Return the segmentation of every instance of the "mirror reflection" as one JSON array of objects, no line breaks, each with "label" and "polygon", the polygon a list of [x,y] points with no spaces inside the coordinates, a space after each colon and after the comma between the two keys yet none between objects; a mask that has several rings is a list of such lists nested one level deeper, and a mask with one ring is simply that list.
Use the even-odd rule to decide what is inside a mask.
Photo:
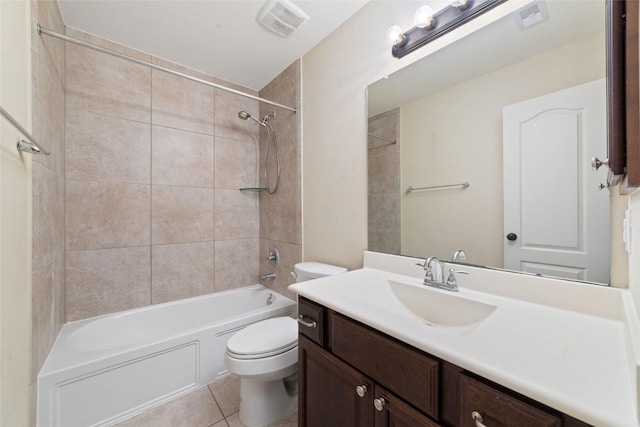
[{"label": "mirror reflection", "polygon": [[519,10],[368,87],[369,250],[420,257],[435,256],[449,261],[457,249],[464,249],[467,263],[600,283],[609,283],[610,247],[609,191],[599,189],[599,183],[606,183],[605,167],[596,172],[590,168],[591,157],[606,158],[605,13],[604,0],[570,1],[557,0],[529,4],[540,16],[531,20],[532,10]]}]

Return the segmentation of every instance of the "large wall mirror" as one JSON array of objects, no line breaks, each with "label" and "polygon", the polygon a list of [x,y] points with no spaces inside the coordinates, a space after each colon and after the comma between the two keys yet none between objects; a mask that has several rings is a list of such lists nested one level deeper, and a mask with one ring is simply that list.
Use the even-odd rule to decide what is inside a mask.
[{"label": "large wall mirror", "polygon": [[590,166],[591,157],[607,158],[605,0],[547,0],[526,5],[535,9],[512,13],[368,87],[369,250],[420,257],[435,256],[448,261],[457,249],[464,249],[467,263],[604,284],[609,283],[611,251],[610,191],[599,187],[607,182],[606,167],[594,172]]}]

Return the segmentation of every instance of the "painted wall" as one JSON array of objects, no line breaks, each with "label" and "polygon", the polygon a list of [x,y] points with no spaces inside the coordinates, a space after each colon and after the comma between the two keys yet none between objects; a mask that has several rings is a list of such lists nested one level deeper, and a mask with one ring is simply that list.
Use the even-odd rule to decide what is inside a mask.
[{"label": "painted wall", "polygon": [[[402,188],[449,184],[469,181],[473,185],[463,190],[420,192],[402,196],[402,254],[426,257],[434,254],[442,259],[449,259],[456,249],[464,248],[469,262],[498,267],[503,266],[503,237],[502,110],[504,106],[605,77],[606,73],[604,33],[598,33],[453,86],[401,107],[401,126]],[[470,224],[482,224],[468,234]]]},{"label": "painted wall", "polygon": [[[32,405],[30,397],[32,327],[31,322],[32,302],[31,245],[32,231],[31,196],[32,157],[16,151],[16,142],[25,137],[4,118],[0,118],[0,426],[29,426]],[[31,6],[29,1],[11,2],[1,1],[0,7],[0,103],[26,130],[31,130],[32,113],[31,54],[32,33],[31,22]]]},{"label": "painted wall", "polygon": [[502,4],[459,29],[437,39],[422,49],[399,60],[393,58],[385,38],[386,31],[393,23],[405,28],[413,27],[413,13],[424,2],[412,1],[372,1],[302,58],[303,170],[303,259],[342,265],[351,269],[361,267],[363,251],[367,248],[367,114],[366,87],[371,83],[431,53],[513,11],[526,2],[517,0]]}]

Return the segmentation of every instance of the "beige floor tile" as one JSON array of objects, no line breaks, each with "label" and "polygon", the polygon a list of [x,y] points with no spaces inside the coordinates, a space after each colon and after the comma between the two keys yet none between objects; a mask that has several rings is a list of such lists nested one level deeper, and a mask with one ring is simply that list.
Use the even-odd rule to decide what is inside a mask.
[{"label": "beige floor tile", "polygon": [[224,419],[210,392],[207,387],[203,387],[197,390],[166,403],[116,425],[118,427],[208,427],[214,425],[225,426],[225,424],[220,424]]},{"label": "beige floor tile", "polygon": [[226,419],[224,419],[220,421],[211,426],[212,427],[228,427],[228,422],[227,424]]},{"label": "beige floor tile", "polygon": [[[291,414],[287,417],[283,419],[270,424],[266,427],[297,427],[298,423],[298,415],[297,410]],[[229,427],[247,427],[240,421],[239,412],[226,418]]]},{"label": "beige floor tile", "polygon": [[240,399],[240,379],[237,375],[229,374],[208,385],[224,416],[227,417],[239,411]]}]

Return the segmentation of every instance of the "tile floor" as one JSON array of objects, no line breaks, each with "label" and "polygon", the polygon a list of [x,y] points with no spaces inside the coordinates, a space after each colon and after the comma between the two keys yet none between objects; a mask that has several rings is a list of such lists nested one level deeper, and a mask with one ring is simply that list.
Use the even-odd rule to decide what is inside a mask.
[{"label": "tile floor", "polygon": [[[240,378],[234,375],[228,374],[213,383],[138,415],[114,425],[112,427],[246,427],[239,419],[240,389]],[[270,425],[267,427],[297,427],[297,411],[286,418]]]}]

